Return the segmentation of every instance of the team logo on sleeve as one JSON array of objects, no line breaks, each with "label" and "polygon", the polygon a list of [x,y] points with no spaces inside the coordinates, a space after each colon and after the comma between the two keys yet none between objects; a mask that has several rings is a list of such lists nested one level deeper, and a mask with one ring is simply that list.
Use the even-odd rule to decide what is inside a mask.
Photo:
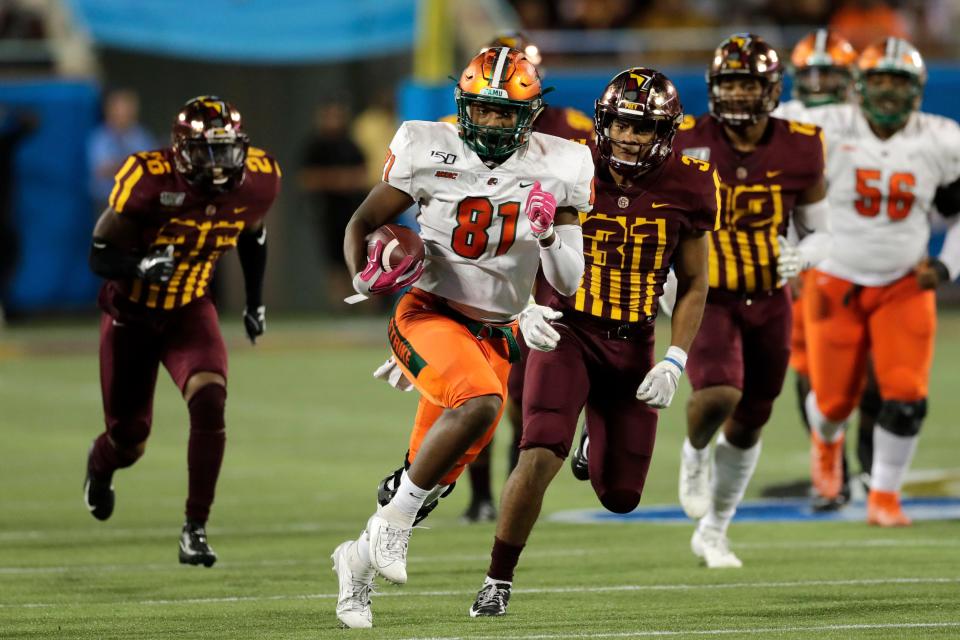
[{"label": "team logo on sleeve", "polygon": [[692,148],[688,148],[682,149],[681,154],[702,161],[708,162],[710,158],[710,147],[694,147]]},{"label": "team logo on sleeve", "polygon": [[185,192],[170,192],[164,191],[160,193],[160,204],[163,206],[174,207],[178,207],[182,205],[185,199]]}]

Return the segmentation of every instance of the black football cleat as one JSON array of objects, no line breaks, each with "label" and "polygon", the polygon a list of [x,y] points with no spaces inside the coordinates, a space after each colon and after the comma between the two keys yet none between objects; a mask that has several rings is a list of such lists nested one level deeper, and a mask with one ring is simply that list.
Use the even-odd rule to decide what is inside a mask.
[{"label": "black football cleat", "polygon": [[502,616],[507,614],[507,607],[510,597],[510,590],[511,586],[509,583],[495,582],[484,584],[483,588],[479,591],[476,599],[469,611],[470,617],[483,617]]},{"label": "black football cleat", "polygon": [[570,460],[572,473],[576,479],[583,481],[589,480],[588,456],[589,437],[585,423],[581,431],[579,444],[571,456]]},{"label": "black football cleat", "polygon": [[111,517],[115,505],[115,495],[111,477],[105,480],[96,478],[88,468],[83,487],[84,502],[89,511],[97,520],[105,521]]},{"label": "black football cleat", "polygon": [[179,560],[180,564],[203,565],[209,568],[213,566],[217,559],[217,555],[208,543],[204,526],[187,520],[182,530],[179,543]]},{"label": "black football cleat", "polygon": [[477,501],[472,501],[465,512],[461,515],[461,521],[468,524],[482,522],[495,522],[497,518],[497,511],[491,500],[479,500]]}]

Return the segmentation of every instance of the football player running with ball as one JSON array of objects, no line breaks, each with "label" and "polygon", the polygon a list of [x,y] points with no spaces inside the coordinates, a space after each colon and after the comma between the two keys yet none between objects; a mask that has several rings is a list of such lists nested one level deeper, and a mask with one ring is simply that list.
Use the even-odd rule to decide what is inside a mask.
[{"label": "football player running with ball", "polygon": [[[684,114],[675,88],[667,77],[653,69],[633,68],[614,76],[597,102],[594,121],[598,140],[596,203],[593,213],[581,213],[586,265],[583,281],[571,296],[558,289],[545,307],[536,305],[526,313],[554,320],[543,339],[528,342],[533,350],[527,363],[523,401],[524,429],[519,460],[504,488],[491,562],[483,587],[469,611],[471,617],[505,615],[515,568],[540,512],[544,493],[570,451],[580,413],[585,408],[590,437],[586,458],[593,489],[606,510],[626,514],[638,505],[653,452],[659,408],[669,407],[686,363],[688,350],[699,327],[707,292],[707,232],[717,228],[719,208],[719,178],[710,163],[674,154],[671,143]],[[662,360],[654,365],[654,324],[658,298],[672,262],[678,275],[678,297],[672,321],[671,345]]]},{"label": "football player running with ball", "polygon": [[930,228],[929,215],[934,206],[947,216],[960,213],[960,127],[954,120],[918,111],[927,75],[921,54],[903,39],[888,38],[865,49],[857,61],[858,104],[828,106],[809,110],[804,119],[820,124],[827,135],[831,241],[826,258],[805,276],[803,301],[812,389],[806,403],[812,431],[812,475],[820,495],[836,496],[842,484],[841,455],[847,418],[858,403],[866,359],[871,356],[882,402],[873,435],[873,454],[867,514],[868,523],[881,526],[901,526],[911,524],[901,506],[899,493],[914,453],[927,407],[928,380],[933,354],[936,318],[934,288],[960,275],[960,225],[952,225],[939,258],[926,256]]},{"label": "football player running with ball", "polygon": [[217,262],[225,252],[236,245],[243,270],[246,292],[245,328],[251,343],[265,331],[262,286],[266,261],[266,234],[263,219],[280,190],[280,167],[266,152],[250,146],[238,110],[218,97],[202,95],[185,103],[173,124],[173,147],[131,155],[118,171],[108,205],[95,226],[89,262],[94,272],[107,280],[100,291],[100,373],[106,429],[94,442],[88,457],[83,499],[94,517],[104,521],[112,515],[115,499],[112,481],[115,471],[131,466],[143,455],[152,424],[153,397],[160,363],[168,370],[188,406],[190,425],[188,448],[188,495],[179,553],[180,563],[210,566],[218,559],[208,542],[205,530],[224,453],[227,355],[208,288]]},{"label": "football player running with ball", "polygon": [[[804,228],[821,229],[826,217],[823,141],[818,127],[771,117],[782,90],[783,67],[775,50],[754,34],[739,34],[726,39],[716,51],[708,75],[710,114],[683,122],[675,144],[683,152],[714,163],[722,179],[722,212],[720,229],[709,236],[709,291],[701,331],[692,344],[688,370],[693,391],[687,405],[688,436],[683,445],[679,486],[680,501],[687,515],[700,520],[691,542],[692,551],[710,568],[741,567],[741,562],[729,548],[726,531],[753,475],[760,453],[760,433],[781,390],[788,366],[791,325],[791,298],[785,280],[797,275],[806,262],[816,262],[817,243],[780,255],[791,213]],[[712,452],[709,445],[716,431],[722,431]]]},{"label": "football player running with ball", "polygon": [[[496,46],[477,55],[462,73],[455,91],[458,124],[412,121],[402,124],[390,146],[382,182],[374,188],[348,224],[343,251],[358,294],[389,294],[414,281],[414,287],[399,300],[387,329],[395,363],[422,395],[409,442],[406,468],[394,485],[381,487],[381,506],[369,519],[359,539],[344,542],[332,553],[340,589],[336,612],[343,625],[355,628],[372,627],[369,591],[376,573],[396,584],[405,584],[408,542],[416,520],[431,508],[490,440],[503,410],[507,375],[518,354],[516,332],[518,323],[529,345],[555,346],[556,332],[548,322],[556,317],[535,307],[525,310],[538,266],[554,288],[569,295],[576,290],[583,273],[583,240],[577,212],[592,209],[593,162],[588,147],[530,130],[544,103],[538,71],[520,51]],[[379,266],[383,245],[368,248],[366,236],[417,202],[427,261],[387,272]]]}]

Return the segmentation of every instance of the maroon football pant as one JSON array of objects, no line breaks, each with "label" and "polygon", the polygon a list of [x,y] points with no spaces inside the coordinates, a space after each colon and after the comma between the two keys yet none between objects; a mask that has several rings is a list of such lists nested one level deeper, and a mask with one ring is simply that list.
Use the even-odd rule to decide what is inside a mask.
[{"label": "maroon football pant", "polygon": [[742,391],[742,397],[735,410],[733,417],[737,422],[751,429],[761,428],[769,419],[774,401],[781,391],[788,367],[792,326],[791,297],[787,287],[766,293],[761,293],[752,298],[721,290],[710,290],[706,304],[700,329],[690,349],[686,370],[694,391],[715,386],[732,386]]},{"label": "maroon football pant", "polygon": [[557,348],[550,352],[531,351],[526,367],[523,401],[524,429],[520,449],[547,448],[563,459],[569,454],[581,411],[586,407],[586,422],[590,436],[588,455],[590,479],[596,494],[606,509],[621,513],[631,511],[639,502],[654,447],[658,413],[635,398],[636,390],[653,364],[654,324],[635,324],[620,332],[629,339],[616,338],[616,324],[607,323],[576,312],[564,311],[564,318],[552,325],[562,335]]},{"label": "maroon football pant", "polygon": [[[140,457],[151,429],[153,402],[159,364],[163,364],[182,394],[191,375],[201,372],[217,373],[227,379],[227,354],[219,327],[216,309],[209,298],[204,297],[180,309],[153,316],[115,315],[102,313],[100,329],[100,371],[106,433],[115,446],[115,453],[104,436],[97,439],[91,459],[91,472],[106,474],[131,465]],[[200,390],[190,402],[191,434],[188,456],[190,471],[190,495],[188,499],[188,516],[201,521],[206,520],[223,454],[223,406],[226,394]]]}]

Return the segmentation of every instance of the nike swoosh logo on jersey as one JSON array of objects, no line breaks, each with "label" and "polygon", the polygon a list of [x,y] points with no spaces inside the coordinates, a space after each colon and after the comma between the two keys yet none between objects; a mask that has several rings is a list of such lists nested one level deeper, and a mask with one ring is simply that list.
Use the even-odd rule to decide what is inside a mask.
[{"label": "nike swoosh logo on jersey", "polygon": [[656,202],[651,204],[651,208],[655,209],[664,207],[669,206],[670,206],[670,203],[656,203]]},{"label": "nike swoosh logo on jersey", "polygon": [[246,210],[247,210],[248,207],[244,206],[245,207],[234,207],[233,212],[237,214],[241,213]]},{"label": "nike swoosh logo on jersey", "polygon": [[532,181],[531,183],[527,183],[525,184],[521,182],[519,185],[520,188],[526,188],[531,186],[533,185]]},{"label": "nike swoosh logo on jersey", "polygon": [[784,171],[782,170],[776,170],[774,171],[767,171],[766,173],[766,177],[769,178],[773,178],[779,175]]}]

